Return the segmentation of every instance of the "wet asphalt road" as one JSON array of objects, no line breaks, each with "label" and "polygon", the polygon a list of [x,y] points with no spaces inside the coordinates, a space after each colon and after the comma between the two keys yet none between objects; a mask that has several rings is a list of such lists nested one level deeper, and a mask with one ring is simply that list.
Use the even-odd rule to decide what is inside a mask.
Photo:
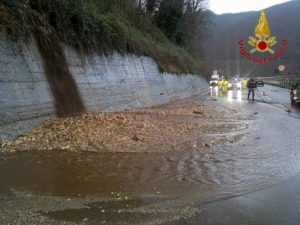
[{"label": "wet asphalt road", "polygon": [[[224,93],[212,91],[208,101],[213,104],[254,115],[255,122],[247,124],[247,137],[236,144],[227,144],[216,151],[204,152],[196,150],[188,154],[174,155],[175,162],[166,160],[168,156],[147,155],[147,161],[139,155],[120,155],[108,156],[103,155],[69,156],[65,159],[63,153],[54,161],[52,156],[33,154],[8,155],[0,158],[0,224],[176,224],[299,224],[300,202],[298,187],[300,183],[300,148],[299,121],[300,113],[298,108],[293,108],[291,113],[285,112],[289,105],[289,92],[284,89],[267,86],[258,88],[255,102],[247,101],[245,92],[235,90]],[[122,186],[124,189],[117,189],[106,196],[100,195],[102,186],[93,180],[100,173],[99,166],[96,162],[107,161],[118,162],[119,166],[140,172],[126,175],[119,175],[113,164],[109,166],[111,175],[116,187]],[[112,181],[106,176],[104,181],[100,179],[103,186]],[[70,178],[63,182],[56,177],[63,176]],[[94,165],[85,171],[83,168],[90,164]],[[132,165],[128,165],[133,159],[137,161]],[[52,170],[46,170],[45,166],[50,166]],[[65,166],[66,162],[73,166]],[[14,165],[20,165],[17,170]],[[31,176],[26,175],[29,171]]]},{"label": "wet asphalt road", "polygon": [[192,218],[179,220],[168,224],[177,225],[197,225],[201,224],[210,225],[227,225],[231,224],[252,225],[300,225],[300,196],[299,192],[300,180],[300,175],[288,179],[281,183],[273,186],[273,187],[234,198],[211,203],[201,207],[201,212]]},{"label": "wet asphalt road", "polygon": [[[300,175],[298,171],[300,167],[298,163],[295,168],[296,175],[289,177],[289,174],[284,175],[285,179],[281,180],[278,184],[256,191],[236,197],[222,200],[207,204],[201,207],[201,212],[192,218],[175,222],[168,224],[181,225],[193,225],[200,224],[213,225],[217,224],[222,225],[236,224],[274,225],[296,225],[300,224]],[[300,107],[293,106],[291,109],[289,98],[289,91],[285,89],[270,86],[260,87],[256,93],[256,102],[249,101],[249,104],[263,103],[269,106],[282,110],[279,114],[285,115],[281,118],[285,124],[287,118],[295,118],[291,120],[291,124],[288,123],[291,128],[289,131],[297,135],[286,135],[283,128],[281,136],[286,137],[286,142],[291,142],[285,146],[282,146],[281,151],[286,152],[283,154],[288,154],[288,149],[293,148],[296,152],[300,151],[300,135],[299,131]],[[255,108],[259,114],[265,105],[261,108]],[[276,137],[268,137],[276,143]],[[247,100],[245,94],[241,100]],[[293,112],[285,113],[289,109]],[[290,141],[292,137],[297,141]],[[284,162],[280,162],[284,168]],[[272,118],[272,113],[268,115]]]}]

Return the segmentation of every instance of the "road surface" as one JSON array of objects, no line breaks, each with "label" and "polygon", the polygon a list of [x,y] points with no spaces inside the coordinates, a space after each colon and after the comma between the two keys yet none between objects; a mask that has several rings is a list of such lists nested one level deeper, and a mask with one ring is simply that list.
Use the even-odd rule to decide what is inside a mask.
[{"label": "road surface", "polygon": [[241,117],[245,115],[252,115],[251,121],[245,116],[245,124],[239,130],[231,131],[233,136],[241,135],[241,140],[221,146],[212,147],[204,151],[199,148],[167,154],[124,153],[120,154],[98,154],[90,153],[84,154],[27,152],[14,154],[1,154],[0,159],[0,224],[164,224],[297,224],[299,220],[299,195],[298,186],[300,182],[300,164],[299,111],[296,107],[289,114],[286,110],[289,106],[289,94],[287,90],[269,86],[259,88],[255,102],[247,101],[246,92],[236,90],[225,92],[212,90],[206,101],[210,104],[227,108],[239,113]]}]

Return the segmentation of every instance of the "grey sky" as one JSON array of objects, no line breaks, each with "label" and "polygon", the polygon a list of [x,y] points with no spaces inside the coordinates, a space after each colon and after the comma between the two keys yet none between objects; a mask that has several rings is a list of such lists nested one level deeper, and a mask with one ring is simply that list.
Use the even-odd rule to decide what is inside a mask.
[{"label": "grey sky", "polygon": [[273,5],[279,4],[284,2],[288,2],[290,0],[209,0],[208,4],[209,8],[210,9],[217,14],[230,13],[242,12],[247,11],[251,11],[255,10],[256,11],[269,7]]}]

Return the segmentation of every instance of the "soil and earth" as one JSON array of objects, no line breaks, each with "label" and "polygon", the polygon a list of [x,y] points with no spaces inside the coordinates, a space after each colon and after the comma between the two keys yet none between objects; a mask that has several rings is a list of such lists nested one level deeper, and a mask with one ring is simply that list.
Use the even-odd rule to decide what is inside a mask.
[{"label": "soil and earth", "polygon": [[57,150],[81,152],[89,151],[94,152],[162,152],[177,150],[184,145],[192,147],[200,147],[209,148],[213,145],[223,144],[226,142],[235,142],[241,139],[244,134],[240,134],[227,136],[226,133],[246,128],[247,122],[252,116],[242,115],[236,110],[213,105],[208,101],[205,102],[201,96],[193,97],[181,100],[164,105],[156,107],[123,112],[99,112],[87,113],[79,116],[53,119],[46,121],[33,131],[19,136],[15,141],[7,141],[0,144],[5,151],[51,150]]}]

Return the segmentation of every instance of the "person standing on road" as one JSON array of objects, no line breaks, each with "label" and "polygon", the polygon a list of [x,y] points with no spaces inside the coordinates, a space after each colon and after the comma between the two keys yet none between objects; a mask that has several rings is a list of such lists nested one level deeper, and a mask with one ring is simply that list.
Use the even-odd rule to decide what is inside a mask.
[{"label": "person standing on road", "polygon": [[223,79],[221,79],[220,81],[219,79],[218,85],[218,89],[221,90],[223,85]]},{"label": "person standing on road", "polygon": [[242,81],[242,88],[245,89],[247,88],[247,81],[248,80],[244,79]]},{"label": "person standing on road", "polygon": [[255,80],[251,77],[248,81],[247,83],[248,93],[248,97],[247,99],[249,100],[251,92],[252,94],[252,99],[254,102],[255,98],[254,100],[255,94],[255,89],[257,88],[257,84]]},{"label": "person standing on road", "polygon": [[222,91],[227,91],[228,87],[228,81],[225,79],[224,78],[222,85]]}]

